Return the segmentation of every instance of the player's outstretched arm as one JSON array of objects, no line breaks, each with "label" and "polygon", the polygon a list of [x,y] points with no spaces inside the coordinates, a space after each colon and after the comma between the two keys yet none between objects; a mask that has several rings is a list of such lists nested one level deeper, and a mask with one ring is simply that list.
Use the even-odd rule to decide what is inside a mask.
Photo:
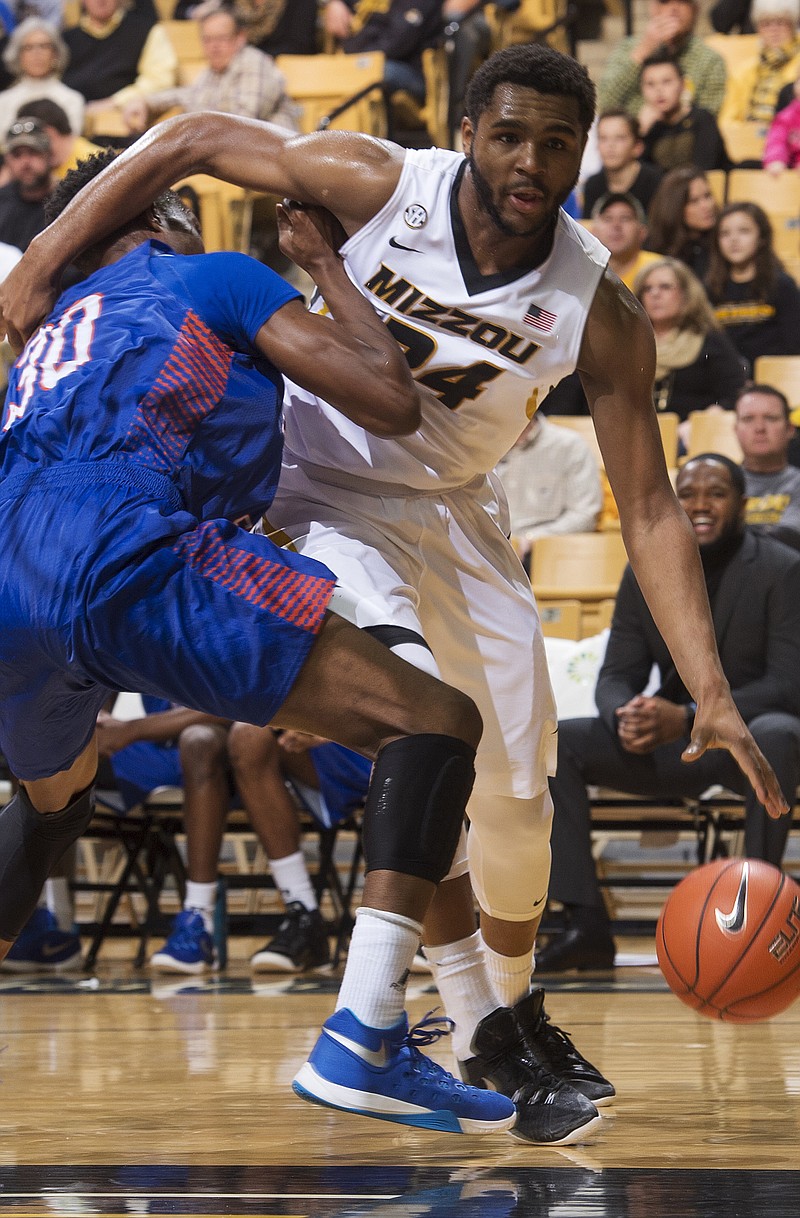
[{"label": "player's outstretched arm", "polygon": [[412,433],[420,423],[420,392],[412,377],[402,350],[369,302],[349,278],[339,255],[335,252],[337,221],[324,209],[289,203],[277,207],[281,250],[311,275],[325,301],[331,316],[308,313],[296,299],[272,315],[256,336],[256,345],[286,376],[323,398],[361,426],[380,436]]},{"label": "player's outstretched arm", "polygon": [[35,238],[19,264],[0,287],[0,323],[17,351],[53,307],[64,268],[84,250],[145,210],[166,189],[195,172],[204,172],[250,189],[326,206],[336,214],[348,235],[363,225],[390,198],[401,172],[403,152],[394,146],[357,133],[327,132],[298,137],[272,125],[230,115],[207,112],[179,116],[156,126],[122,154],[72,201],[56,221]]},{"label": "player's outstretched arm", "polygon": [[[682,679],[698,706],[691,743],[684,755],[687,762],[698,758],[706,748],[726,748],[731,752],[771,816],[776,817],[788,811],[776,779],[738,713],[720,663],[697,544],[689,522],[675,496],[668,477],[652,397],[655,362],[655,346],[650,324],[638,302],[610,271],[600,284],[590,314],[579,359],[579,370],[588,399],[605,466],[618,507],[624,540],[637,581]],[[609,360],[608,351],[625,351],[624,359]]]}]

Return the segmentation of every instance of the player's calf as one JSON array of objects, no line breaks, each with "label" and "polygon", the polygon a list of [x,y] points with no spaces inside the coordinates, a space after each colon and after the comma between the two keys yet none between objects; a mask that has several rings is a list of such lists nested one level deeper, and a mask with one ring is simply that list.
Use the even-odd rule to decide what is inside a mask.
[{"label": "player's calf", "polygon": [[94,786],[78,793],[63,810],[52,813],[41,813],[36,810],[24,789],[20,789],[0,813],[0,951],[4,955],[33,913],[45,881],[55,865],[71,844],[77,840],[89,825],[94,809]]}]

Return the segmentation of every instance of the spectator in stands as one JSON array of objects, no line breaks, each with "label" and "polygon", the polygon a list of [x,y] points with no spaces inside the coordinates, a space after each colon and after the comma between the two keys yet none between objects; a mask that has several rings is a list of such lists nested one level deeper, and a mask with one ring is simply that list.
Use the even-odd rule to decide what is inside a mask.
[{"label": "spectator in stands", "polygon": [[[694,708],[628,566],[619,589],[609,640],[595,695],[600,717],[565,720],[559,724],[557,775],[549,780],[554,803],[550,896],[566,907],[568,929],[550,939],[536,959],[541,971],[612,967],[615,949],[591,850],[591,813],[587,785],[599,785],[651,798],[697,797],[716,783],[745,796],[745,855],[780,865],[792,815],[770,820],[726,755],[713,749],[689,765],[681,759],[689,740]],[[790,807],[794,805],[800,766],[800,556],[773,539],[753,533],[743,524],[746,498],[744,476],[739,466],[719,454],[704,454],[688,460],[677,476],[677,494],[697,536],[722,664],[739,711],[775,770]],[[661,684],[653,696],[644,695],[655,663]]]},{"label": "spectator in stands", "polygon": [[42,125],[33,119],[22,119],[13,123],[5,138],[5,163],[10,174],[10,181],[0,188],[0,241],[11,245],[24,252],[30,242],[45,226],[44,203],[52,188],[51,153],[49,141]]},{"label": "spectator in stands", "polygon": [[297,129],[298,107],[286,96],[284,79],[271,57],[247,44],[246,32],[232,10],[214,6],[203,10],[199,18],[201,42],[209,64],[191,84],[170,89],[144,97],[132,98],[123,106],[123,115],[132,133],[142,131],[154,117],[175,106],[187,111],[213,110],[271,122],[293,130]]},{"label": "spectator in stands", "polygon": [[55,102],[47,98],[29,100],[18,112],[17,118],[33,118],[41,124],[49,140],[51,151],[51,167],[54,180],[59,181],[80,162],[100,151],[100,147],[81,135],[75,135],[72,131],[65,111]]},{"label": "spectator in stands", "polygon": [[[443,0],[441,16],[448,35],[449,101],[449,125],[451,147],[460,147],[460,129],[468,83],[477,67],[487,58],[492,49],[492,33],[485,15],[485,0]],[[520,7],[521,0],[495,0],[494,9],[512,13]]]},{"label": "spectator in stands", "polygon": [[[656,342],[656,372],[653,395],[657,409],[676,412],[681,420],[687,420],[690,413],[715,405],[728,409],[732,408],[738,390],[744,385],[750,370],[729,339],[719,328],[701,283],[680,260],[664,258],[645,268],[636,280],[635,291],[652,324]],[[685,443],[685,428],[681,433]]]},{"label": "spectator in stands", "polygon": [[583,185],[583,217],[590,217],[597,200],[609,193],[629,193],[638,199],[646,212],[663,174],[659,166],[641,161],[643,146],[637,120],[623,109],[605,111],[597,120],[597,146],[602,166],[601,170],[587,178]]},{"label": "spectator in stands", "polygon": [[766,533],[800,550],[800,470],[788,463],[788,451],[795,429],[790,420],[790,406],[784,394],[773,386],[754,384],[745,387],[737,397],[735,431],[743,453],[742,465],[747,498],[745,520],[749,527],[761,533]]},{"label": "spectator in stands", "polygon": [[688,166],[672,170],[664,176],[655,193],[648,213],[649,233],[646,245],[648,249],[668,257],[680,259],[702,280],[707,271],[711,244],[719,209],[704,172],[694,167]]},{"label": "spectator in stands", "polygon": [[639,114],[639,122],[643,137],[643,160],[658,165],[664,171],[684,166],[693,166],[705,170],[719,169],[727,170],[729,162],[725,146],[714,116],[711,112],[687,100],[682,69],[674,57],[665,53],[656,53],[644,61],[641,70],[641,90],[644,102]]},{"label": "spectator in stands", "polygon": [[739,352],[753,365],[758,357],[766,355],[800,355],[800,290],[795,282],[783,269],[772,247],[772,228],[767,214],[756,203],[738,202],[724,208],[717,223],[705,285],[718,322]]},{"label": "spectator in stands", "polygon": [[300,846],[299,813],[285,786],[286,776],[297,780],[306,808],[326,827],[346,818],[365,798],[371,767],[369,761],[340,746],[298,733],[283,733],[279,738],[269,729],[225,720],[145,697],[145,716],[124,720],[102,712],[98,719],[98,743],[102,754],[109,757],[119,789],[130,808],[157,786],[182,786],[184,793],[183,815],[187,846],[187,887],[183,910],[176,918],[167,943],[151,960],[152,966],[166,972],[201,973],[215,967],[214,926],[219,855],[227,817],[237,790],[269,861],[271,873],[286,905],[286,916],[274,938],[251,959],[255,970],[293,972],[329,963],[329,949],[325,928]]},{"label": "spectator in stands", "polygon": [[734,121],[758,123],[764,125],[771,123],[781,89],[788,84],[792,84],[800,72],[800,41],[798,37],[798,24],[800,20],[800,0],[754,0],[752,7],[752,19],[756,25],[760,40],[758,54],[748,63],[744,64],[728,77],[724,102],[719,115],[720,122]]},{"label": "spectator in stands", "polygon": [[421,59],[422,51],[435,43],[443,28],[442,0],[390,0],[376,5],[374,0],[329,0],[322,11],[325,31],[343,51],[350,53],[380,51],[385,54],[384,84],[389,95],[401,91],[408,92],[420,105],[425,99],[425,83]]},{"label": "spectator in stands", "polygon": [[13,32],[2,55],[15,83],[0,94],[0,132],[8,129],[22,106],[30,100],[46,97],[57,103],[67,114],[72,132],[77,135],[83,130],[85,104],[83,96],[73,88],[68,87],[61,79],[69,59],[69,53],[62,37],[53,26],[37,17],[29,17],[20,23]]},{"label": "spectator in stands", "polygon": [[317,16],[318,6],[317,0],[236,0],[234,7],[247,32],[247,40],[249,44],[274,57],[280,54],[315,54],[318,50]]},{"label": "spectator in stands", "polygon": [[642,249],[647,233],[646,215],[640,201],[631,193],[610,192],[597,201],[592,212],[592,232],[612,254],[608,265],[628,288],[632,290],[638,275],[646,266],[660,260],[661,255]]},{"label": "spectator in stands", "polygon": [[800,77],[793,86],[794,98],[777,112],[768,131],[763,154],[763,166],[766,171],[776,176],[781,174],[787,168],[795,169],[800,167]]},{"label": "spectator in stands", "polygon": [[141,55],[150,30],[158,20],[151,0],[137,0],[133,6],[121,0],[81,0],[81,12],[78,24],[64,30],[63,36],[70,55],[69,65],[64,74],[64,82],[82,94],[87,102],[105,99],[136,80]]},{"label": "spectator in stands", "polygon": [[640,69],[645,60],[653,54],[666,51],[678,60],[696,105],[717,114],[722,104],[725,90],[726,70],[722,57],[708,46],[693,32],[699,13],[699,5],[691,0],[651,0],[649,21],[641,34],[623,39],[611,54],[599,85],[599,102],[601,110],[621,107],[638,116],[643,102],[640,86]]},{"label": "spectator in stands", "polygon": [[537,413],[509,452],[496,468],[508,500],[512,536],[525,569],[530,572],[531,547],[539,537],[556,534],[594,531],[603,501],[597,461],[581,435],[548,421]]}]

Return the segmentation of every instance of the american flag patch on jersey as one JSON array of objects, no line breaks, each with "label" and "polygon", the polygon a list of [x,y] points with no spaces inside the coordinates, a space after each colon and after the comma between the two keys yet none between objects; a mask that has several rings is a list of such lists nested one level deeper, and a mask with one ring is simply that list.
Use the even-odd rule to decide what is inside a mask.
[{"label": "american flag patch on jersey", "polygon": [[533,303],[531,303],[524,317],[524,322],[529,325],[545,332],[550,332],[557,320],[557,315],[541,308]]}]

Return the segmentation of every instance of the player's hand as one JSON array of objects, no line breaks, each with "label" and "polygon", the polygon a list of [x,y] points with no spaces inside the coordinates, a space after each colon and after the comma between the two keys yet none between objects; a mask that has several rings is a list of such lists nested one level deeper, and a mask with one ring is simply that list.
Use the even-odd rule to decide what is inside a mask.
[{"label": "player's hand", "polygon": [[729,751],[750,783],[769,816],[776,819],[788,813],[789,809],[772,768],[761,752],[738,712],[730,696],[725,695],[698,705],[690,743],[682,754],[682,760],[689,762],[697,760],[707,749],[723,748]]},{"label": "player's hand", "polygon": [[129,722],[117,719],[106,711],[100,711],[97,718],[96,735],[98,751],[102,756],[110,757],[131,743],[133,738]]},{"label": "player's hand", "polygon": [[329,266],[339,259],[336,250],[346,236],[336,217],[325,208],[307,205],[285,200],[282,204],[278,204],[276,210],[280,249],[285,255],[310,274],[321,266]]},{"label": "player's hand", "polygon": [[297,754],[302,753],[327,742],[325,738],[299,731],[285,729],[281,734],[278,742],[281,749],[288,753]]},{"label": "player's hand", "polygon": [[19,355],[25,344],[51,310],[58,295],[58,290],[46,276],[41,274],[36,264],[35,255],[30,248],[0,285],[0,326],[15,354]]}]

